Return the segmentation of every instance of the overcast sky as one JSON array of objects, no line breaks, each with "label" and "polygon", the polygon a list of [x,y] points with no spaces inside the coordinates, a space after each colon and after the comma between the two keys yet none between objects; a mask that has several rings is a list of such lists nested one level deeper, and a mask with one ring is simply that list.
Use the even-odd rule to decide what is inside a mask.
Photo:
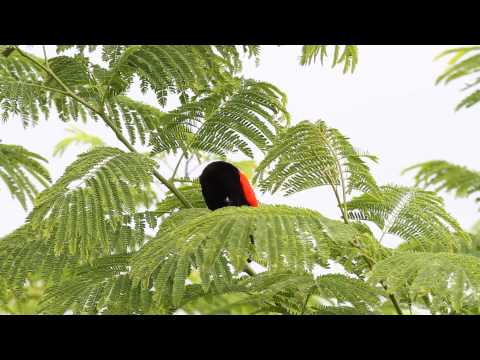
[{"label": "overcast sky", "polygon": [[[480,107],[454,113],[454,107],[465,94],[459,92],[463,85],[461,81],[448,86],[434,86],[434,80],[444,69],[446,61],[433,61],[434,57],[443,50],[452,46],[417,46],[359,46],[359,64],[354,74],[342,74],[341,68],[331,69],[329,65],[315,64],[309,67],[301,67],[298,62],[300,51],[300,46],[262,46],[260,66],[256,67],[254,61],[246,61],[244,71],[244,76],[271,82],[288,94],[288,108],[294,123],[305,119],[312,120],[322,119],[349,137],[354,146],[378,156],[380,161],[370,167],[379,184],[390,183],[412,185],[411,175],[399,175],[403,169],[415,163],[436,159],[442,159],[480,170],[477,139],[480,132]],[[69,125],[52,118],[48,122],[42,121],[34,128],[23,129],[19,119],[13,118],[6,123],[0,123],[0,139],[4,143],[21,145],[50,159],[48,167],[54,179],[58,178],[64,170],[85,148],[77,147],[68,150],[62,158],[52,158],[52,152],[55,144],[68,134],[64,129]],[[270,196],[259,194],[259,200],[268,203],[280,203],[313,208],[332,218],[340,218],[334,197],[328,189],[314,189],[285,198],[280,195]],[[0,225],[0,236],[5,235],[23,223],[26,213],[16,200],[12,200],[4,184],[0,182],[0,199],[2,218]],[[478,208],[473,199],[455,199],[449,195],[445,195],[446,208],[468,229],[478,218]],[[80,128],[98,135],[111,145],[122,147],[111,132],[101,124],[92,123],[76,125]],[[154,96],[143,97],[134,89],[132,95],[154,105]],[[39,46],[27,50],[41,54]],[[49,55],[54,55],[53,49],[49,48]]]}]

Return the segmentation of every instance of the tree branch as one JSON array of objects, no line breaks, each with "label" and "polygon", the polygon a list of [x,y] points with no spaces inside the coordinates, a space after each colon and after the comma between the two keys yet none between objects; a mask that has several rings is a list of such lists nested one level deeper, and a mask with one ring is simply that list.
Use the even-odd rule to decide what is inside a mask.
[{"label": "tree branch", "polygon": [[[43,64],[23,51],[17,46],[15,47],[19,54],[38,66],[55,80],[64,90],[64,94],[72,98],[86,107],[94,113],[100,116],[105,123],[110,127],[115,134],[118,140],[122,142],[131,152],[138,153],[135,149],[110,120],[104,112],[90,104],[88,102],[77,95],[49,68],[47,63]],[[154,169],[153,175],[173,193],[182,203],[186,208],[191,208],[192,206],[186,198],[177,190],[175,186]]]}]

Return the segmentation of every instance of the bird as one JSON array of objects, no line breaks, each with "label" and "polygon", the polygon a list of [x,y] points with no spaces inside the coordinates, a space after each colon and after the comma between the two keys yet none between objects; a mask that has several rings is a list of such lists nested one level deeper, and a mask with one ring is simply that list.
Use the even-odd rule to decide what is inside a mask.
[{"label": "bird", "polygon": [[[243,206],[258,207],[259,203],[257,199],[254,191],[246,175],[232,164],[224,161],[215,161],[206,166],[199,178],[200,183],[203,196],[208,208],[213,211],[228,206]],[[250,235],[250,240],[253,245],[255,243],[252,235]],[[247,262],[251,263],[252,259],[248,257]],[[250,269],[244,269],[251,275]]]},{"label": "bird", "polygon": [[200,183],[203,196],[208,208],[213,211],[228,206],[245,206],[258,207],[259,204],[254,191],[246,175],[232,164],[224,161],[215,161],[206,166],[199,178]]}]

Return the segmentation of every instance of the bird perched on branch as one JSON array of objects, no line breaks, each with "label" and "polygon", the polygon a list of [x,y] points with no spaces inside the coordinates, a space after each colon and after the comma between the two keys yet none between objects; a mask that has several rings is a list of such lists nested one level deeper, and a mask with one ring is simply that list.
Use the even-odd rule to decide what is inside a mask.
[{"label": "bird perched on branch", "polygon": [[203,196],[207,205],[210,210],[215,210],[227,206],[246,206],[257,207],[258,203],[253,189],[246,175],[233,165],[227,162],[221,161],[216,161],[207,165],[200,176],[200,182]]},{"label": "bird perched on branch", "polygon": [[[216,161],[207,165],[200,176],[200,182],[203,196],[207,205],[210,210],[214,210],[228,206],[245,206],[258,207],[258,203],[253,189],[246,175],[233,165],[227,162],[221,161]],[[250,235],[251,244],[255,243],[252,235]],[[246,268],[245,271],[252,275],[250,268]],[[252,261],[249,257],[246,262],[250,263]]]}]

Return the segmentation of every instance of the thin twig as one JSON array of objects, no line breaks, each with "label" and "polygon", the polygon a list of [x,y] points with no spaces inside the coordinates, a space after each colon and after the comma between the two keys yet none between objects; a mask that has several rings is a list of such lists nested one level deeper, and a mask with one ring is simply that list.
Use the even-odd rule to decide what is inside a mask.
[{"label": "thin twig", "polygon": [[173,173],[170,179],[170,181],[173,181],[175,177],[181,163],[181,162],[185,156],[186,155],[185,152],[183,152],[178,161],[173,171]]},{"label": "thin twig", "polygon": [[[337,190],[335,186],[331,183],[332,188],[334,192],[337,202],[342,214],[343,219],[345,224],[349,224],[349,221],[347,215],[347,210],[346,206],[342,206],[342,201],[341,203],[340,197]],[[394,306],[396,310],[399,315],[403,315],[403,313],[400,307],[398,302],[393,294],[389,294],[388,296]],[[373,265],[370,261],[366,256],[362,255],[365,259],[371,271],[373,269]],[[389,288],[382,282],[380,282],[380,283],[386,292]],[[343,204],[346,204],[346,199],[344,198]],[[342,181],[342,189],[344,189],[344,184]],[[343,196],[345,196],[345,191],[343,191]],[[351,245],[355,246],[355,244]],[[355,247],[359,248],[358,246]]]}]

